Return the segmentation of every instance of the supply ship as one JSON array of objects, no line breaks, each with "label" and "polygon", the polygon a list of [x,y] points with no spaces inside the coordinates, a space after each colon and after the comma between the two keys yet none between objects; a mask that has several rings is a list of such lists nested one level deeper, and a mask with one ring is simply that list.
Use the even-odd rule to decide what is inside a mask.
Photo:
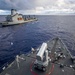
[{"label": "supply ship", "polygon": [[31,22],[32,21],[36,21],[38,19],[34,17],[36,16],[32,17],[29,16],[25,17],[21,14],[18,14],[16,9],[11,9],[11,15],[9,15],[6,17],[6,21],[1,22],[0,24],[3,26],[18,25],[24,23]]},{"label": "supply ship", "polygon": [[36,49],[32,48],[30,52],[26,54],[17,55],[15,58],[15,59],[12,63],[8,64],[2,68],[2,73],[1,71],[0,75],[75,75],[75,56],[72,55],[70,51],[69,51],[67,47],[61,38],[55,37],[57,38],[53,38],[53,39],[46,42],[44,42],[37,48]]}]

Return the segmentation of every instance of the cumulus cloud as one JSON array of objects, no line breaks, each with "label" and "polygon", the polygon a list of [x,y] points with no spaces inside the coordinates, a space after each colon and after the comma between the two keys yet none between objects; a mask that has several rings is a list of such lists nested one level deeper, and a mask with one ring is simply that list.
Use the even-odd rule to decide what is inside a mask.
[{"label": "cumulus cloud", "polygon": [[60,12],[66,13],[64,12],[69,13],[74,13],[75,11],[75,0],[0,0],[0,9],[3,10],[9,10],[13,8],[14,9],[20,10],[18,11],[25,14],[29,13],[27,14],[43,14],[48,13],[48,14],[52,12],[52,14],[54,10],[56,13],[58,12],[62,13]]}]

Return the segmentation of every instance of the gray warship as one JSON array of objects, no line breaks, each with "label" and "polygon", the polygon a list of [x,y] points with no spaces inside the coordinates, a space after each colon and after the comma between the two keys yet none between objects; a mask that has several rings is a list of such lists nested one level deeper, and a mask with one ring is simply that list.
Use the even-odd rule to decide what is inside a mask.
[{"label": "gray warship", "polygon": [[42,45],[35,49],[33,47],[29,53],[18,55],[16,56],[14,61],[9,64],[6,64],[8,65],[2,67],[2,73],[1,71],[0,75],[75,75],[75,56],[72,55],[70,51],[69,51],[67,47],[61,38],[55,37],[57,38],[53,38],[53,39],[46,42],[42,43]]},{"label": "gray warship", "polygon": [[25,18],[22,14],[18,14],[16,9],[11,9],[11,15],[7,15],[6,20],[7,21],[0,22],[0,25],[5,26],[17,25],[29,22],[34,21],[38,20],[37,19],[37,18],[34,17],[36,16],[30,17],[30,15],[26,17]]}]

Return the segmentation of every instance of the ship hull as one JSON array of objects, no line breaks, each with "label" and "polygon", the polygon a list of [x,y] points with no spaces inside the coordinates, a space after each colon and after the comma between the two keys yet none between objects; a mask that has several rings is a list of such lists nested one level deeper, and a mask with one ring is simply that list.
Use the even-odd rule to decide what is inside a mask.
[{"label": "ship hull", "polygon": [[6,22],[1,22],[0,25],[4,27],[7,26],[19,25],[22,24],[34,21],[37,21],[37,19],[31,19],[29,20],[22,21],[20,22],[21,21],[15,22],[8,22],[4,21]]}]

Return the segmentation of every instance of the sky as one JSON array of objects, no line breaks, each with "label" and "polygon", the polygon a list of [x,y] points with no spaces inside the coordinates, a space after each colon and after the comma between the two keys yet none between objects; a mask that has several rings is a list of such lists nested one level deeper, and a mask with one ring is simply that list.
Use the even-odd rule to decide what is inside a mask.
[{"label": "sky", "polygon": [[17,9],[19,13],[26,14],[32,14],[43,15],[58,14],[75,14],[75,0],[0,0],[0,15],[5,15],[10,14],[10,10],[13,9]]}]

